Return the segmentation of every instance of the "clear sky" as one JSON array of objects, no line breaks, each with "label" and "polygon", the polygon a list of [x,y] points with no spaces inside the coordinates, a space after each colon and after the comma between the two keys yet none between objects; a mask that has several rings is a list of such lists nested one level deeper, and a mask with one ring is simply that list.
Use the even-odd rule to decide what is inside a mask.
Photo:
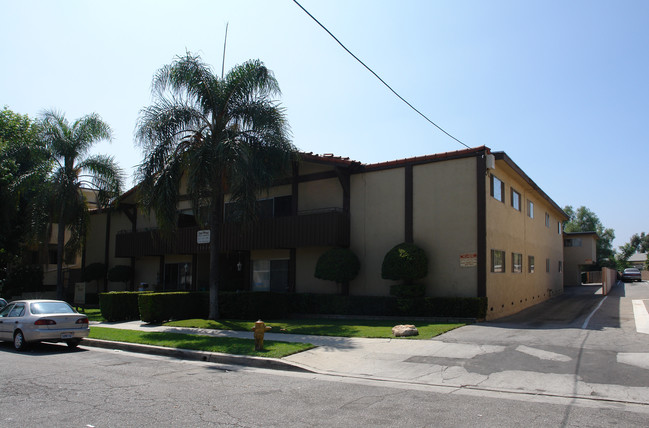
[{"label": "clear sky", "polygon": [[[616,234],[615,247],[627,242],[633,233],[648,232],[649,199],[646,195],[649,111],[649,0],[511,0],[372,0],[300,0],[301,4],[400,94],[440,126],[472,148],[485,145],[496,151],[504,151],[559,205],[587,206]],[[188,50],[199,55],[220,74],[225,27],[229,23],[225,69],[251,58],[261,59],[275,74],[283,93],[281,103],[286,108],[295,144],[301,151],[339,155],[370,163],[462,149],[460,144],[446,136],[403,104],[339,46],[291,0],[230,1],[48,0],[0,0],[0,105],[35,118],[43,109],[60,109],[70,121],[94,111],[114,129],[114,142],[98,146],[97,152],[113,154],[130,177],[143,155],[133,143],[133,134],[140,109],[151,103],[150,83],[154,72]]]}]

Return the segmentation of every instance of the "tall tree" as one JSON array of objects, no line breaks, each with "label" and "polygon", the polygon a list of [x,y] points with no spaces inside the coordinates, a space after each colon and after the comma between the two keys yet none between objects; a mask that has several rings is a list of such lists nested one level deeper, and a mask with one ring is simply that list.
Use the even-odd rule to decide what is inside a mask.
[{"label": "tall tree", "polygon": [[649,251],[649,236],[643,232],[639,234],[635,234],[631,237],[629,242],[619,247],[620,253],[619,257],[621,261],[626,262],[635,252],[648,253]]},{"label": "tall tree", "polygon": [[585,206],[581,206],[576,210],[571,206],[566,206],[563,211],[568,215],[569,219],[564,223],[563,227],[565,232],[596,232],[598,237],[596,248],[597,263],[601,266],[615,267],[614,258],[613,241],[615,238],[614,230],[609,228],[605,228],[596,214]]},{"label": "tall tree", "polygon": [[[57,244],[57,298],[64,299],[63,269],[64,251],[68,258],[78,253],[87,230],[88,214],[87,202],[82,192],[83,188],[95,191],[100,205],[105,206],[108,200],[119,195],[122,187],[123,174],[112,156],[90,154],[90,148],[99,141],[111,139],[111,129],[97,114],[93,113],[69,123],[62,113],[54,111],[45,111],[42,116],[42,137],[54,162],[47,189],[51,196],[52,220],[58,225]],[[70,230],[70,238],[65,242],[65,230]]]},{"label": "tall tree", "polygon": [[0,231],[0,269],[6,269],[19,260],[22,249],[27,245],[36,243],[36,225],[44,223],[37,220],[43,219],[42,212],[32,209],[37,205],[32,203],[34,198],[45,179],[50,166],[47,155],[39,135],[40,131],[38,123],[27,116],[16,113],[5,107],[0,113],[0,201]]},{"label": "tall tree", "polygon": [[[154,104],[141,110],[136,136],[144,151],[145,159],[139,166],[140,196],[143,206],[154,211],[162,230],[172,231],[177,225],[177,208],[180,192],[185,190],[191,199],[194,211],[198,215],[201,207],[208,207],[210,232],[209,319],[218,319],[219,257],[221,239],[219,226],[223,223],[224,199],[226,193],[248,217],[253,217],[259,191],[270,187],[274,179],[286,173],[296,152],[289,139],[289,130],[284,111],[272,97],[280,94],[279,86],[271,71],[258,60],[252,60],[236,66],[220,79],[199,57],[188,52],[159,70],[154,77],[152,88]],[[180,189],[182,175],[187,177],[187,189]]]}]

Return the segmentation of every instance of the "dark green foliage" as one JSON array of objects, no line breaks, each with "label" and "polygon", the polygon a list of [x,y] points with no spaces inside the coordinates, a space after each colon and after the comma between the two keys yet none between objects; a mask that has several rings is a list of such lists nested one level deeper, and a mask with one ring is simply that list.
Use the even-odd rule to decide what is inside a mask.
[{"label": "dark green foliage", "polygon": [[358,257],[349,248],[332,248],[321,255],[317,262],[314,276],[320,279],[334,281],[337,283],[344,283],[353,280],[357,275],[360,269],[360,263]]},{"label": "dark green foliage", "polygon": [[407,283],[411,281],[423,278],[428,274],[428,261],[425,252],[419,247],[413,244],[407,243],[401,243],[390,250],[384,258],[383,262],[381,275],[383,279],[398,280],[402,280]]},{"label": "dark green foliage", "polygon": [[394,298],[385,296],[345,296],[329,294],[305,294],[294,294],[288,295],[290,303],[289,309],[291,313],[308,314],[353,315],[396,315],[396,301]]},{"label": "dark green foliage", "polygon": [[286,318],[288,315],[288,299],[289,295],[285,293],[265,292],[257,292],[247,291],[245,292],[227,292],[219,293],[219,308],[222,318],[254,320],[261,319],[275,319]]},{"label": "dark green foliage", "polygon": [[168,293],[139,293],[138,303],[141,320],[150,323],[159,323],[168,320],[172,320],[196,318],[207,318],[208,314],[208,293],[204,292],[170,292]]},{"label": "dark green foliage", "polygon": [[12,269],[5,280],[1,291],[4,297],[8,297],[19,296],[22,292],[39,291],[42,289],[43,279],[43,268],[39,265],[22,265]]},{"label": "dark green foliage", "polygon": [[[220,310],[224,319],[258,320],[283,319],[293,314],[373,316],[411,316],[435,318],[485,318],[487,309],[487,298],[440,297],[418,298],[398,298],[386,296],[345,296],[329,294],[303,294],[245,291],[247,292],[223,292],[219,294]],[[100,294],[100,305],[103,317],[110,321],[137,319],[152,323],[159,323],[164,321],[196,318],[205,319],[208,314],[208,292],[139,293],[129,292],[112,292]]]},{"label": "dark green foliage", "polygon": [[136,320],[140,319],[140,315],[138,305],[138,296],[142,293],[132,292],[111,292],[107,293],[101,293],[99,296],[99,303],[102,316],[108,321],[121,321]]},{"label": "dark green foliage", "polygon": [[394,296],[398,298],[411,298],[424,297],[425,293],[425,284],[397,284],[390,286],[390,295]]},{"label": "dark green foliage", "polygon": [[118,265],[109,269],[107,275],[108,280],[112,282],[120,282],[127,283],[131,279],[133,272],[132,266],[124,265]]},{"label": "dark green foliage", "polygon": [[83,276],[83,280],[87,282],[96,280],[104,278],[106,271],[106,265],[102,263],[91,263],[85,267]]}]

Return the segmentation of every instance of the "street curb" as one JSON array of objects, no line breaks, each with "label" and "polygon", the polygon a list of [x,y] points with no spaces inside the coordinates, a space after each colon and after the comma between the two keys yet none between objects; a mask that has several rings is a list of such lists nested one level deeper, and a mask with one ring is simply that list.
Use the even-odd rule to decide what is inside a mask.
[{"label": "street curb", "polygon": [[149,345],[84,338],[80,344],[85,346],[94,347],[163,356],[181,359],[223,364],[238,365],[259,368],[297,372],[316,373],[315,371],[294,363],[287,362],[280,359],[228,354],[173,348]]}]

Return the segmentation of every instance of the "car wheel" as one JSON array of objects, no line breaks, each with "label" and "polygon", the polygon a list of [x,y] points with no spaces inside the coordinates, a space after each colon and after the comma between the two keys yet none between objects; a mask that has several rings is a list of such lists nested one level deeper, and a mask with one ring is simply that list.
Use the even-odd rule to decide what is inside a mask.
[{"label": "car wheel", "polygon": [[23,332],[21,330],[17,330],[14,334],[14,347],[17,351],[21,351],[25,349],[27,347],[27,343],[25,340]]},{"label": "car wheel", "polygon": [[81,339],[76,338],[78,339],[73,339],[66,341],[68,347],[71,349],[77,348],[81,341]]}]

